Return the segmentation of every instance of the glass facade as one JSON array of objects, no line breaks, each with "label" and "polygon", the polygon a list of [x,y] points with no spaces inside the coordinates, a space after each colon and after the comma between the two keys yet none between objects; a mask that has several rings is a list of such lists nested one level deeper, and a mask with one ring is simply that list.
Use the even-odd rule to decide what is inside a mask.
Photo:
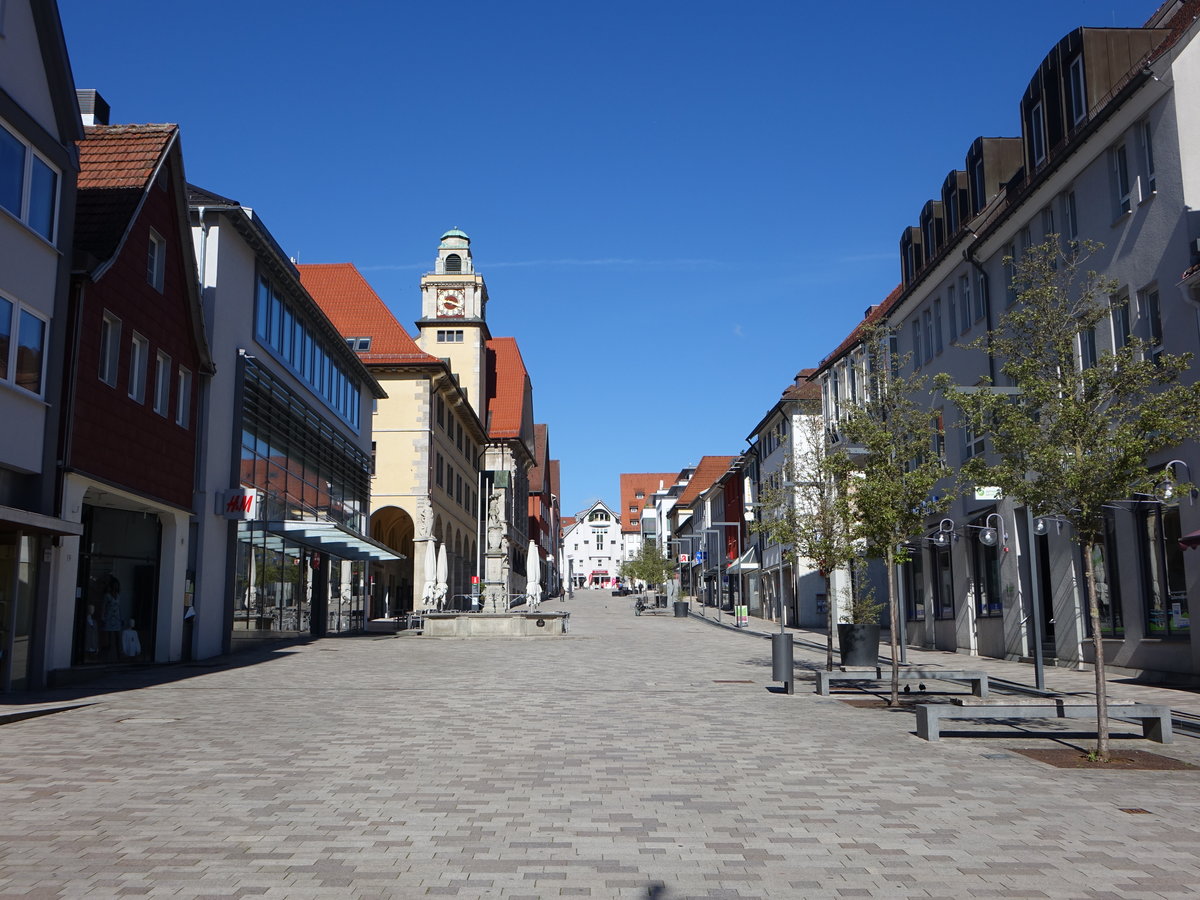
[{"label": "glass facade", "polygon": [[245,360],[240,476],[242,485],[258,488],[261,498],[256,520],[238,523],[233,630],[323,634],[363,629],[368,572],[366,560],[341,558],[323,545],[271,529],[279,523],[304,521],[334,523],[358,535],[365,534],[371,458],[252,359]]},{"label": "glass facade", "polygon": [[346,373],[328,352],[319,333],[288,300],[284,293],[265,277],[259,276],[256,294],[256,338],[263,345],[269,348],[339,416],[357,430],[360,425],[360,384]]}]

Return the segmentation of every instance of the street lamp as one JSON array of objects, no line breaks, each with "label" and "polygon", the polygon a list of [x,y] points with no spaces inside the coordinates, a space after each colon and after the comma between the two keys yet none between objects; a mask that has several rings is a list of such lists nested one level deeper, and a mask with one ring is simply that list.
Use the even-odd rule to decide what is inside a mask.
[{"label": "street lamp", "polygon": [[[740,558],[741,553],[740,548],[740,522],[735,522],[719,521],[710,523],[710,527],[704,529],[705,533],[711,532],[716,533],[727,527],[734,527],[738,530],[735,536],[737,550],[737,554]],[[717,600],[718,622],[721,618],[720,593],[720,586],[718,583],[717,594]],[[720,570],[721,574],[727,576],[725,570],[728,566],[723,564]],[[732,587],[730,587],[730,598],[732,607]]]},{"label": "street lamp", "polygon": [[[668,539],[668,545],[673,544],[681,548],[686,540],[688,549],[687,551],[689,556],[694,555],[694,546],[692,542],[701,539],[695,535],[681,535],[677,538]],[[682,583],[683,562],[680,560],[678,563],[680,567],[681,577],[681,587]],[[691,579],[689,574],[689,591],[691,587]]]}]

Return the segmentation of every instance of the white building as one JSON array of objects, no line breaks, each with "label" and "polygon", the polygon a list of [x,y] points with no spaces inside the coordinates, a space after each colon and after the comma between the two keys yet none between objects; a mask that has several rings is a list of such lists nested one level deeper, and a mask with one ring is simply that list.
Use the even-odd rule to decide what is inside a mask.
[{"label": "white building", "polygon": [[[900,244],[903,285],[867,318],[896,328],[895,350],[923,374],[947,373],[955,384],[974,385],[981,375],[1000,376],[996,364],[971,343],[993,328],[1016,299],[1008,260],[1050,236],[1102,244],[1086,266],[1117,282],[1110,318],[1103,327],[1080,336],[1077,365],[1088,366],[1133,334],[1149,342],[1151,353],[1194,353],[1200,346],[1195,266],[1200,260],[1200,188],[1195,163],[1200,154],[1200,32],[1194,3],[1166,2],[1144,28],[1076,28],[1053,46],[1026,86],[1013,86],[1021,117],[1021,137],[977,139],[970,144],[962,169],[949,172],[938,198],[925,204],[917,225],[904,229]],[[925,533],[910,537],[915,553],[902,571],[900,604],[903,635],[911,645],[1008,658],[1042,655],[1065,665],[1091,662],[1091,648],[1081,553],[1066,531],[986,489],[961,493],[947,511],[927,520]],[[1200,507],[1165,496],[1112,497],[1106,539],[1095,553],[1105,654],[1109,664],[1129,670],[1191,675],[1200,673],[1200,642],[1190,627],[1190,601],[1200,590],[1200,559],[1183,551],[1179,540],[1200,528]],[[837,443],[839,422],[867,386],[861,356],[853,335],[820,365],[827,433]],[[930,395],[930,412],[939,423],[932,444],[952,468],[992,450],[990,437],[958,428],[957,413],[941,396]],[[1146,461],[1193,482],[1200,473],[1200,454],[1192,441]]]},{"label": "white building", "polygon": [[621,521],[613,510],[600,500],[577,515],[574,522],[566,529],[563,539],[563,556],[572,587],[610,587],[617,578],[622,556]]}]

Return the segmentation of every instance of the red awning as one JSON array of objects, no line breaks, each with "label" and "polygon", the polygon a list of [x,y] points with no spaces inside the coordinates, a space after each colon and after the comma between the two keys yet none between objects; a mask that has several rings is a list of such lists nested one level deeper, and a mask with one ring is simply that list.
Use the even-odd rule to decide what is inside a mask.
[{"label": "red awning", "polygon": [[1181,547],[1185,550],[1195,548],[1200,548],[1200,529],[1181,537],[1179,541]]}]

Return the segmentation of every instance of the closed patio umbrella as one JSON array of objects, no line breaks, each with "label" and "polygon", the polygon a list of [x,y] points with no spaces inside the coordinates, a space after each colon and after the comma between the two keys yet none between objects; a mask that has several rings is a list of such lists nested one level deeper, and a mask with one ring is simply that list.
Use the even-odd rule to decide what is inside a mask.
[{"label": "closed patio umbrella", "polygon": [[1197,530],[1181,537],[1179,541],[1181,548],[1185,550],[1196,548],[1200,548],[1200,530]]},{"label": "closed patio umbrella", "polygon": [[527,557],[527,582],[526,597],[530,608],[535,608],[541,603],[540,570],[540,558],[537,545],[534,541],[530,541]]},{"label": "closed patio umbrella", "polygon": [[448,563],[446,545],[444,541],[438,549],[436,563],[436,582],[435,597],[439,611],[444,607],[448,591],[447,577],[448,573]]},{"label": "closed patio umbrella", "polygon": [[435,580],[436,558],[436,541],[432,538],[425,540],[424,575],[424,584],[422,594],[422,609],[427,611],[435,608],[435,595],[436,587]]}]

